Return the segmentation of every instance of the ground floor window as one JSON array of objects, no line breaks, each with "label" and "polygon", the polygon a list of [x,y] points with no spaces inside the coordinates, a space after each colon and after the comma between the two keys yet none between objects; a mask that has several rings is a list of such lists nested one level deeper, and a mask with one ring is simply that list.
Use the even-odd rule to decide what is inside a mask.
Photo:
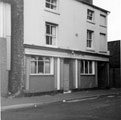
[{"label": "ground floor window", "polygon": [[82,74],[86,74],[84,75],[88,74],[86,75],[91,75],[95,74],[95,62],[94,61],[82,60],[80,62],[81,66],[80,64],[80,73]]},{"label": "ground floor window", "polygon": [[52,71],[53,65],[53,58],[41,56],[31,56],[31,74],[53,74],[53,69]]}]

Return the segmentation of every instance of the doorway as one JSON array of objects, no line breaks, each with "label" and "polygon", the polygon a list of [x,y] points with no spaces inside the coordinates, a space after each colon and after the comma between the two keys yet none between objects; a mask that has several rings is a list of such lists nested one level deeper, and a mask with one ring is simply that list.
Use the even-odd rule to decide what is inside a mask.
[{"label": "doorway", "polygon": [[70,60],[68,59],[64,59],[64,66],[63,70],[64,76],[64,91],[68,91],[70,89],[69,84],[69,77],[70,71],[69,73],[70,65]]}]

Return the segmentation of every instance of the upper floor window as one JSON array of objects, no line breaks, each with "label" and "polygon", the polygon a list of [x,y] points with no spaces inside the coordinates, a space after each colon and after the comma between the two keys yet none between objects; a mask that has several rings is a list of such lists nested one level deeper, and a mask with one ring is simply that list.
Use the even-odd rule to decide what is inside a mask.
[{"label": "upper floor window", "polygon": [[91,21],[94,21],[94,11],[88,9],[87,12],[87,19]]},{"label": "upper floor window", "polygon": [[92,48],[93,46],[93,36],[94,32],[90,30],[87,30],[87,46],[88,48]]},{"label": "upper floor window", "polygon": [[48,57],[38,56],[32,56],[31,59],[31,74],[52,74],[52,66],[53,68],[52,63],[52,58]]},{"label": "upper floor window", "polygon": [[101,14],[100,15],[100,25],[102,26],[106,26],[106,16]]},{"label": "upper floor window", "polygon": [[55,24],[50,23],[46,23],[46,44],[49,45],[54,45],[55,46],[56,45],[56,41],[57,37],[55,36],[57,36],[56,32],[57,34],[56,30],[57,32],[57,25]]},{"label": "upper floor window", "polygon": [[56,10],[57,8],[57,1],[59,0],[46,0],[46,7],[50,9]]},{"label": "upper floor window", "polygon": [[89,75],[94,74],[95,74],[95,66],[93,61],[83,60],[81,60],[81,61],[80,65],[81,63],[80,69],[80,73],[82,74],[86,74],[84,75],[88,74],[86,75],[91,74]]},{"label": "upper floor window", "polygon": [[102,33],[100,33],[100,51],[107,51],[107,45],[106,34]]}]

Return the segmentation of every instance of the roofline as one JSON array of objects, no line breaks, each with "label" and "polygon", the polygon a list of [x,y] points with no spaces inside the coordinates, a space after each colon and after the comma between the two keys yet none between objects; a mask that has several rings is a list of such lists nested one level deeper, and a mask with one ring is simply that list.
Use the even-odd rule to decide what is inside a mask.
[{"label": "roofline", "polygon": [[75,1],[77,1],[87,5],[100,10],[109,14],[111,12],[109,11],[95,5],[82,1],[78,0]]}]

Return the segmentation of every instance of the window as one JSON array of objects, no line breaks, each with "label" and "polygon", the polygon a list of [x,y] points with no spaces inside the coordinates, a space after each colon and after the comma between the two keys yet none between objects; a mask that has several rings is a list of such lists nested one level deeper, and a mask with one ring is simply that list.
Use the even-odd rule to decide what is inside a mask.
[{"label": "window", "polygon": [[50,9],[56,10],[57,8],[57,0],[46,0],[46,7]]},{"label": "window", "polygon": [[102,26],[106,26],[106,16],[101,14],[100,15],[100,25]]},{"label": "window", "polygon": [[53,73],[52,68],[53,67],[52,64],[52,58],[39,56],[32,56],[31,59],[31,74],[52,74]]},{"label": "window", "polygon": [[56,33],[57,25],[49,23],[46,23],[46,44],[49,45],[56,45]]},{"label": "window", "polygon": [[107,51],[107,45],[106,34],[102,33],[100,33],[100,51]]},{"label": "window", "polygon": [[93,61],[82,60],[81,63],[80,70],[81,74],[88,74],[86,75],[90,74],[88,75],[92,74],[95,74],[95,67],[93,66],[95,66]]},{"label": "window", "polygon": [[94,11],[88,9],[87,12],[87,19],[91,21],[94,21]]},{"label": "window", "polygon": [[93,33],[95,32],[88,30],[87,31],[87,46],[88,48],[92,48],[93,37]]}]

